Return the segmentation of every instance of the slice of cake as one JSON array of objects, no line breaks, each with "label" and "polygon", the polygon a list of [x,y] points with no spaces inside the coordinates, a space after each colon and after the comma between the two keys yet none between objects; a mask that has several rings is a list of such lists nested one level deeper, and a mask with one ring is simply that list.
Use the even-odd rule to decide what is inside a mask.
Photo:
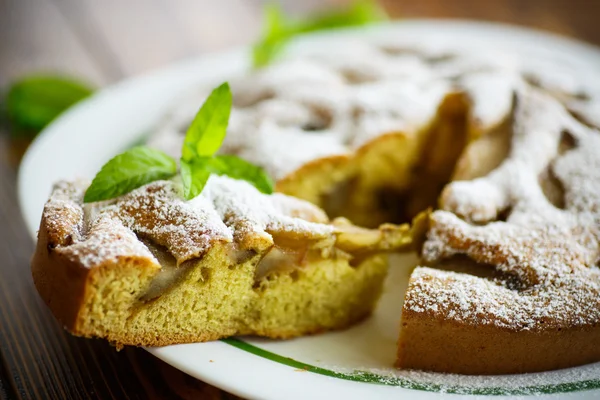
[{"label": "slice of cake", "polygon": [[245,182],[212,175],[202,194],[189,201],[183,200],[178,181],[156,181],[114,200],[83,205],[82,200],[88,182],[62,182],[57,184],[43,212],[37,247],[32,264],[34,282],[39,292],[54,314],[72,333],[80,336],[105,338],[119,346],[132,345],[154,346],[212,340],[233,335],[253,334],[276,338],[285,338],[346,327],[368,315],[376,304],[387,269],[387,252],[411,246],[407,226],[384,225],[375,231],[359,228],[342,219],[330,221],[320,209],[308,203],[282,194],[264,195]]}]

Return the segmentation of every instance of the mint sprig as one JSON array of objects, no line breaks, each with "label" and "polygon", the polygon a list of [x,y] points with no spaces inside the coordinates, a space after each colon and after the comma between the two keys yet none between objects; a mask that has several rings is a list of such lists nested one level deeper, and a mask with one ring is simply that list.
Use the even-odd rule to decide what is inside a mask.
[{"label": "mint sprig", "polygon": [[211,172],[220,175],[226,175],[232,178],[240,180],[244,180],[250,183],[263,193],[270,194],[274,192],[274,182],[264,170],[264,169],[234,155],[220,155],[212,158]]},{"label": "mint sprig", "polygon": [[386,14],[377,4],[374,0],[357,0],[345,9],[311,16],[301,20],[294,20],[285,16],[278,4],[268,3],[265,7],[265,28],[262,38],[253,46],[253,63],[255,67],[261,67],[266,65],[276,58],[281,51],[290,40],[302,34],[319,31],[370,24],[386,18]]},{"label": "mint sprig", "polygon": [[59,115],[74,104],[87,97],[93,92],[91,88],[80,82],[70,79],[57,76],[45,75],[34,75],[20,80],[12,84],[6,96],[6,112],[14,136],[33,137]]},{"label": "mint sprig", "polygon": [[189,200],[198,195],[203,189],[211,174],[226,175],[236,179],[244,180],[252,184],[263,193],[273,193],[273,183],[262,168],[254,165],[236,156],[230,155],[215,156],[225,137],[232,103],[232,95],[228,83],[224,83],[212,91],[207,99],[196,115],[186,133],[182,150],[182,156],[180,162],[182,180],[185,198]]},{"label": "mint sprig", "polygon": [[232,103],[232,95],[230,89],[229,84],[226,82],[213,90],[198,112],[187,130],[182,150],[182,159],[189,162],[196,157],[209,157],[215,154],[220,147],[225,137],[229,119]]},{"label": "mint sprig", "polygon": [[186,161],[182,158],[180,162],[180,172],[182,180],[184,195],[185,199],[188,200],[192,199],[200,194],[205,186],[212,172],[206,167],[208,166],[206,160],[210,160],[212,158],[198,158],[190,161]]},{"label": "mint sprig", "polygon": [[[182,156],[180,160],[180,171],[185,199],[190,200],[201,193],[211,174],[224,175],[249,182],[262,192],[268,194],[273,192],[273,182],[261,168],[233,155],[215,155],[224,140],[232,104],[232,95],[228,84],[226,82],[213,90],[194,118],[187,132],[182,149]],[[111,159],[96,176],[84,195],[84,202],[107,200],[127,193],[136,188],[156,180],[169,178],[175,175],[177,171],[175,160],[164,153],[144,146],[139,146],[126,151]]]},{"label": "mint sprig", "polygon": [[211,157],[200,157],[188,162],[182,159],[181,162],[181,173],[184,190],[184,195],[186,199],[191,199],[198,195],[203,189],[211,174],[220,175],[226,175],[234,179],[244,180],[250,183],[263,193],[269,194],[273,193],[274,182],[270,178],[263,169],[245,160],[233,155],[220,155]]},{"label": "mint sprig", "polygon": [[127,193],[143,185],[156,180],[165,179],[169,178],[176,174],[177,170],[176,162],[171,157],[160,151],[144,146],[139,146],[130,149],[116,156],[106,163],[94,178],[84,197],[84,203],[93,202],[111,199]]}]

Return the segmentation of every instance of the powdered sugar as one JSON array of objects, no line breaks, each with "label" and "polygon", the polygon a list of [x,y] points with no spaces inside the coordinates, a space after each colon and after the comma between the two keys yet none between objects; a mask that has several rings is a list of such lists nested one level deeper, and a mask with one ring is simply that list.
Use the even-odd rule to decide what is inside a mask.
[{"label": "powdered sugar", "polygon": [[69,245],[57,247],[55,250],[71,259],[74,262],[89,267],[100,266],[104,264],[113,263],[123,260],[135,258],[144,258],[152,260],[157,269],[160,268],[158,262],[146,246],[141,243],[133,232],[125,227],[119,220],[106,214],[101,214],[91,225],[88,235],[80,240]]},{"label": "powdered sugar", "polygon": [[514,375],[482,376],[447,374],[437,373],[414,370],[401,370],[362,368],[350,370],[334,366],[322,366],[342,375],[347,379],[393,386],[443,393],[473,395],[468,398],[487,398],[491,395],[501,395],[524,396],[523,398],[531,398],[528,396],[598,388],[600,384],[600,363],[555,371]]},{"label": "powdered sugar", "polygon": [[[416,268],[405,305],[415,312],[436,314],[466,323],[518,330],[585,326],[600,321],[600,276],[594,264],[598,258],[600,179],[599,134],[571,118],[562,104],[584,116],[585,123],[595,125],[593,103],[580,96],[581,86],[550,73],[536,80],[536,68],[525,68],[516,61],[500,65],[493,59],[474,61],[454,54],[448,58],[404,50],[384,51],[369,46],[368,57],[348,63],[345,54],[330,54],[327,63],[318,57],[287,70],[290,64],[275,65],[255,81],[253,77],[235,86],[236,103],[223,152],[237,154],[266,168],[277,180],[318,158],[350,154],[381,134],[396,131],[415,131],[427,125],[445,94],[458,89],[468,93],[473,103],[471,119],[483,131],[504,122],[513,107],[513,94],[518,93],[516,122],[510,158],[487,177],[468,182],[453,182],[442,205],[449,211],[434,212],[428,240],[424,247],[424,259],[432,263],[461,253],[500,272],[494,280],[424,267]],[[278,232],[292,232],[319,238],[331,232],[330,226],[311,223],[327,221],[320,210],[279,194],[267,198],[249,190],[247,183],[213,177],[203,194],[190,203],[181,200],[176,183],[157,183],[160,196],[148,198],[143,188],[127,197],[135,212],[123,210],[122,203],[104,205],[83,214],[82,233],[72,234],[78,244],[67,246],[89,266],[125,254],[146,254],[135,246],[135,233],[146,235],[169,248],[181,261],[202,254],[215,240],[232,241],[241,236],[257,236],[266,240]],[[389,374],[391,384],[401,379],[435,390],[463,393],[480,388],[499,388],[496,393],[537,393],[528,386],[553,384],[567,375],[531,374],[527,376],[482,378],[403,371]],[[191,116],[185,113],[171,121],[155,140],[163,140],[176,156],[183,140],[180,133]],[[551,203],[538,182],[542,175],[556,177],[565,189],[564,208]],[[565,128],[575,139],[576,147],[563,154],[558,148]],[[57,209],[72,208],[74,219],[81,219],[78,206],[55,197]],[[598,377],[598,368],[590,367],[589,372],[590,379]],[[99,232],[114,232],[116,236],[102,236]]]},{"label": "powdered sugar", "polygon": [[54,236],[62,239],[55,244],[56,250],[91,268],[108,261],[115,261],[122,257],[144,257],[156,261],[150,251],[136,236],[140,235],[167,249],[179,263],[202,255],[217,242],[227,243],[248,238],[260,238],[270,247],[273,242],[271,235],[294,234],[314,241],[331,239],[334,230],[321,210],[306,202],[280,194],[270,196],[262,194],[247,182],[234,180],[226,177],[211,176],[203,192],[191,201],[185,201],[182,196],[180,185],[176,180],[153,182],[114,200],[83,206],[82,199],[87,182],[59,182],[45,208],[44,216],[48,229],[55,230]]},{"label": "powdered sugar", "polygon": [[[575,121],[556,100],[534,89],[524,89],[518,92],[511,152],[506,160],[487,176],[470,181],[454,182],[446,187],[441,206],[448,211],[435,211],[431,217],[431,227],[423,249],[424,260],[430,264],[460,253],[480,263],[491,265],[505,275],[492,280],[459,273],[423,268],[415,270],[405,304],[408,309],[419,313],[434,312],[467,323],[492,325],[519,330],[546,329],[557,327],[590,325],[600,321],[600,271],[594,267],[600,251],[600,234],[598,226],[600,219],[600,133]],[[558,208],[545,197],[537,178],[547,167],[564,187],[564,209]],[[575,148],[562,153],[561,142],[564,130],[570,130],[576,138]],[[491,222],[507,211],[506,222]],[[448,210],[462,216],[465,222]],[[468,221],[486,225],[471,225]]]},{"label": "powdered sugar", "polygon": [[252,234],[261,234],[265,235],[269,232],[285,233],[291,232],[316,238],[320,237],[326,237],[333,233],[333,226],[311,222],[288,215],[295,211],[295,215],[318,214],[322,213],[317,207],[303,201],[280,194],[273,196],[266,196],[261,194],[247,182],[234,180],[226,177],[211,176],[205,189],[200,196],[205,198],[214,205],[216,211],[229,227],[242,231],[247,231]]},{"label": "powdered sugar", "polygon": [[52,193],[44,209],[44,216],[49,234],[58,239],[59,244],[68,243],[79,240],[82,234],[84,222],[84,215],[83,211],[79,205],[82,201],[84,192],[86,186],[86,182],[79,180],[70,183],[62,181],[54,184]]},{"label": "powdered sugar", "polygon": [[[514,90],[535,84],[589,116],[590,105],[598,101],[573,77],[580,74],[575,66],[551,63],[547,61],[522,59],[513,55],[494,51],[472,52],[446,45],[420,43],[411,45],[397,38],[380,39],[342,40],[333,47],[315,48],[312,52],[283,60],[231,83],[235,99],[228,132],[221,152],[238,155],[264,168],[276,179],[282,179],[308,163],[327,157],[351,154],[383,134],[398,132],[410,135],[428,126],[444,96],[456,91],[463,91],[472,99],[473,107],[470,115],[474,127],[484,131],[501,123],[511,111]],[[150,144],[178,157],[186,128],[208,92],[203,90],[183,100],[150,139]],[[590,100],[581,100],[586,95]]]},{"label": "powdered sugar", "polygon": [[176,182],[168,181],[158,181],[137,189],[118,200],[114,205],[107,208],[105,212],[114,214],[130,229],[165,247],[180,262],[203,255],[215,241],[232,241],[232,233],[225,225],[215,210],[213,204],[208,202],[201,204],[197,202],[191,204],[183,200],[181,189]]}]

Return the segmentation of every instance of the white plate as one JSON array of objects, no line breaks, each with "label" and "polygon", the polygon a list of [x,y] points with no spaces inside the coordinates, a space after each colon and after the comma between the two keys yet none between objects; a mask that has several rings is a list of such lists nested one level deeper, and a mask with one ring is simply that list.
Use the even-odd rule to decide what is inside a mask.
[{"label": "white plate", "polygon": [[[545,373],[488,378],[400,372],[392,369],[402,297],[401,287],[407,283],[400,264],[410,262],[406,257],[394,259],[383,297],[374,315],[366,321],[348,330],[287,341],[273,341],[250,338],[147,349],[154,355],[195,377],[243,397],[275,399],[342,398],[346,399],[389,398],[433,399],[469,394],[490,395],[514,395],[544,393],[542,397],[583,399],[600,398],[600,363],[566,370]],[[30,148],[22,162],[19,178],[19,198],[29,232],[35,235],[43,205],[54,181],[75,176],[93,177],[101,165],[113,155],[137,141],[154,126],[175,99],[190,88],[200,85],[214,85],[246,71],[249,67],[249,54],[246,48],[182,63],[151,74],[129,80],[106,89],[71,110],[46,129]],[[362,31],[361,35],[394,35],[413,42],[441,41],[469,47],[491,47],[509,50],[528,57],[549,58],[559,63],[576,63],[590,71],[600,71],[600,52],[594,47],[551,35],[517,28],[468,22],[432,21],[409,21]],[[309,47],[314,40],[323,41],[341,35],[357,35],[356,30],[303,40],[290,51],[295,52]]]}]

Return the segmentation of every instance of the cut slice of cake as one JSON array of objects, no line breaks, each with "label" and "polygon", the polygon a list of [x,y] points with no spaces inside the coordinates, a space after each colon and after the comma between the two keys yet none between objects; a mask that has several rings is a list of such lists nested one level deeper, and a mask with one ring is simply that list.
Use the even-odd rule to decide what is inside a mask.
[{"label": "cut slice of cake", "polygon": [[408,226],[384,225],[374,230],[359,228],[342,219],[330,221],[320,209],[308,203],[282,194],[264,195],[245,182],[212,175],[202,194],[189,201],[183,200],[178,181],[156,181],[114,200],[84,205],[81,201],[88,182],[62,182],[57,184],[43,212],[37,247],[32,263],[33,278],[39,292],[54,314],[72,333],[80,336],[105,338],[119,346],[132,345],[154,346],[212,340],[234,335],[254,334],[274,338],[285,338],[346,327],[369,315],[378,300],[387,268],[386,252],[409,247],[411,243]]}]

